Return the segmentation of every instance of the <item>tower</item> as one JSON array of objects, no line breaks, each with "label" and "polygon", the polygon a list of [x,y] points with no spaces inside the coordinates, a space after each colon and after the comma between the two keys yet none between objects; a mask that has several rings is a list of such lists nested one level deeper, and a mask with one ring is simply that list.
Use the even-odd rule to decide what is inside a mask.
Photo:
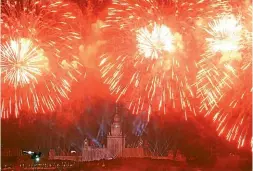
[{"label": "tower", "polygon": [[89,144],[88,146],[88,141],[87,137],[84,141],[84,149],[86,149],[87,151]]},{"label": "tower", "polygon": [[87,137],[84,141],[83,149],[82,156],[82,160],[85,161],[89,161],[90,160],[89,151],[89,147],[88,140]]},{"label": "tower", "polygon": [[116,104],[115,114],[113,122],[111,126],[111,132],[107,137],[107,147],[109,154],[112,157],[110,158],[122,157],[123,155],[123,150],[125,147],[125,138],[122,133],[121,127],[120,118],[118,114],[118,107]]}]

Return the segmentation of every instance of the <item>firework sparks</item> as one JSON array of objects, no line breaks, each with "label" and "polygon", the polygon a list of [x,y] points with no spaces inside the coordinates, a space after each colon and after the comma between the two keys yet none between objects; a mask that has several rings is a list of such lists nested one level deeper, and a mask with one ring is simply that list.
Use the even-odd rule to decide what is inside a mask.
[{"label": "firework sparks", "polygon": [[206,110],[206,116],[210,115],[213,116],[213,120],[217,123],[217,130],[220,135],[225,135],[227,140],[232,141],[236,141],[238,145],[238,148],[244,146],[246,141],[251,138],[252,131],[251,133],[252,118],[251,114],[252,110],[252,101],[251,97],[252,93],[252,79],[251,81],[252,73],[252,61],[251,56],[252,36],[250,36],[251,29],[247,28],[244,23],[246,22],[242,15],[238,17],[232,14],[228,15],[220,16],[209,23],[209,27],[205,30],[208,35],[206,39],[206,52],[201,57],[203,58],[197,63],[200,69],[197,75],[198,96],[202,99],[200,109],[201,111]]},{"label": "firework sparks", "polygon": [[[174,17],[163,16],[159,10],[159,6],[154,1],[140,1],[132,4],[125,1],[114,1],[114,8],[109,8],[109,12],[104,29],[109,37],[106,37],[107,42],[105,51],[107,52],[102,55],[100,64],[102,75],[106,84],[110,84],[110,91],[118,96],[118,100],[122,100],[128,103],[130,108],[135,114],[147,109],[150,116],[151,111],[161,111],[165,114],[168,108],[186,111],[194,111],[189,100],[195,96],[191,88],[189,76],[189,68],[186,64],[190,60],[187,55],[184,40],[184,33],[178,26],[173,23],[168,22],[167,18]],[[113,50],[108,51],[109,48]]]},{"label": "firework sparks", "polygon": [[74,75],[78,72],[78,56],[73,52],[77,51],[80,38],[79,34],[75,30],[75,25],[71,23],[76,22],[76,14],[69,12],[69,9],[75,7],[70,4],[59,1],[51,2],[50,1],[24,1],[20,3],[13,1],[8,1],[1,6],[2,12],[1,20],[2,24],[1,66],[2,86],[3,91],[1,101],[1,115],[4,119],[15,112],[16,118],[20,110],[26,110],[37,113],[39,112],[44,113],[48,111],[53,111],[61,104],[63,99],[68,98],[67,94],[70,90],[70,82],[75,79]]},{"label": "firework sparks", "polygon": [[209,24],[209,28],[205,31],[210,35],[206,39],[206,44],[207,48],[206,52],[202,55],[202,59],[198,63],[200,70],[197,76],[197,85],[199,89],[198,94],[203,97],[202,104],[202,108],[207,109],[207,106],[211,106],[214,107],[219,99],[223,96],[223,94],[227,88],[231,88],[233,84],[233,80],[238,76],[237,66],[242,60],[242,50],[244,46],[242,34],[243,34],[243,29],[240,21],[233,16],[224,16],[219,19],[215,20]]},{"label": "firework sparks", "polygon": [[23,39],[21,39],[16,41],[11,39],[10,43],[5,45],[1,46],[2,52],[2,58],[1,65],[2,73],[6,73],[7,74],[3,76],[3,83],[6,83],[10,85],[8,86],[20,87],[18,86],[23,86],[32,82],[37,81],[36,76],[41,76],[42,74],[42,70],[47,67],[48,63],[48,59],[43,55],[43,51],[39,50],[35,47],[33,45],[31,40]]},{"label": "firework sparks", "polygon": [[228,92],[225,97],[222,98],[219,102],[219,108],[208,111],[214,113],[213,119],[217,124],[217,130],[220,136],[224,134],[228,141],[236,141],[238,145],[238,148],[245,146],[245,141],[251,139],[252,131],[252,114],[251,116],[252,108],[252,98],[251,79],[247,78],[243,78],[236,80],[239,82],[234,86],[235,88]]},{"label": "firework sparks", "polygon": [[145,58],[156,59],[157,59],[162,56],[163,52],[165,52],[169,53],[173,51],[174,51],[173,42],[173,36],[169,28],[164,25],[158,26],[160,25],[155,24],[153,29],[151,33],[150,33],[146,27],[145,28],[141,28],[135,32],[137,32],[136,38],[137,40],[137,51],[138,49],[140,55],[144,56]]},{"label": "firework sparks", "polygon": [[175,9],[180,18],[184,18],[190,22],[194,22],[196,24],[201,23],[201,21],[212,18],[218,14],[223,15],[230,13],[231,13],[232,9],[232,7],[229,2],[231,1],[227,0],[191,0],[183,1],[175,0],[174,3],[176,4],[176,8]]},{"label": "firework sparks", "polygon": [[[215,52],[213,53],[219,52],[223,53],[221,57],[225,57],[229,56],[225,53],[233,52],[237,52],[239,51],[241,47],[240,46],[242,34],[242,25],[241,25],[239,20],[238,20],[233,16],[225,16],[220,19],[216,20],[211,23],[210,24],[211,31],[207,30],[207,31],[212,37],[206,39],[208,45],[211,52]],[[229,59],[223,59],[221,58],[220,62],[229,61],[231,60]],[[236,57],[238,55],[231,55],[232,57]]]}]

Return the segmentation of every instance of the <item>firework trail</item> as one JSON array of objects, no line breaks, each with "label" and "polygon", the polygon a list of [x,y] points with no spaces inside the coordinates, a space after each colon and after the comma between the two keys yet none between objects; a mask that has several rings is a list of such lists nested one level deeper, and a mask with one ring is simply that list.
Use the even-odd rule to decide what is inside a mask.
[{"label": "firework trail", "polygon": [[[252,60],[251,56],[252,48],[252,28],[246,25],[252,20],[252,18],[244,15],[231,13],[231,14],[220,15],[212,20],[204,30],[206,31],[205,47],[206,51],[201,55],[201,59],[197,64],[199,71],[197,75],[197,94],[201,99],[200,111],[206,111],[206,116],[209,115],[213,116],[213,120],[217,123],[217,130],[220,135],[225,135],[227,140],[231,141],[235,140],[238,144],[238,148],[244,146],[246,140],[250,139],[252,134],[251,130],[252,120],[251,114],[252,110],[252,101],[251,97],[252,93]],[[247,13],[251,15],[252,7],[250,7]]]},{"label": "firework trail", "polygon": [[206,39],[206,51],[202,54],[202,58],[197,64],[200,69],[197,76],[197,85],[199,89],[199,93],[203,98],[202,103],[204,108],[208,105],[215,106],[217,102],[222,96],[227,87],[232,87],[233,81],[238,75],[236,68],[236,64],[242,60],[241,48],[243,48],[242,33],[243,28],[239,20],[232,16],[224,16],[219,19],[215,20],[209,24],[209,29],[205,29],[208,35]]},{"label": "firework trail", "polygon": [[175,10],[177,15],[181,18],[187,20],[187,22],[191,22],[194,24],[193,26],[204,24],[203,22],[208,19],[212,19],[218,14],[223,15],[231,12],[232,11],[232,7],[229,0],[189,0],[185,1],[175,0],[173,1],[176,5],[176,6]]},{"label": "firework trail", "polygon": [[252,74],[251,70],[253,65],[250,65],[248,69],[240,73],[238,77],[235,81],[232,88],[228,91],[224,95],[218,102],[218,107],[210,108],[206,114],[206,115],[210,115],[213,117],[213,121],[216,123],[219,136],[224,136],[229,141],[234,141],[238,144],[238,148],[242,147],[246,144],[248,146],[252,137],[252,78]]},{"label": "firework trail", "polygon": [[117,95],[118,99],[128,103],[131,110],[135,113],[139,113],[147,109],[149,116],[152,111],[162,111],[165,115],[167,109],[181,110],[185,112],[185,117],[187,118],[186,112],[190,111],[194,113],[194,109],[191,104],[191,100],[194,99],[194,93],[191,86],[191,79],[195,76],[190,72],[194,67],[193,60],[195,56],[193,49],[195,48],[189,45],[193,38],[189,29],[187,34],[184,29],[188,26],[182,21],[177,21],[175,15],[168,15],[163,13],[161,7],[154,1],[141,0],[139,1],[117,1],[115,0],[112,7],[108,9],[108,15],[104,28],[105,38],[107,42],[104,50],[105,52],[101,57],[100,67],[104,82],[109,85],[111,93]]},{"label": "firework trail", "polygon": [[45,1],[34,0],[30,1],[7,1],[3,3],[1,7],[2,13],[1,20],[2,24],[1,49],[1,79],[2,83],[1,114],[2,118],[7,118],[11,114],[15,114],[16,118],[21,110],[38,113],[44,113],[48,111],[54,111],[62,102],[62,100],[68,98],[67,94],[70,91],[71,81],[75,80],[75,76],[78,72],[79,63],[78,58],[75,52],[78,52],[79,43],[80,37],[78,32],[78,28],[74,24],[77,20],[78,12],[75,13],[71,12],[76,7],[71,4],[65,3],[61,1]]}]

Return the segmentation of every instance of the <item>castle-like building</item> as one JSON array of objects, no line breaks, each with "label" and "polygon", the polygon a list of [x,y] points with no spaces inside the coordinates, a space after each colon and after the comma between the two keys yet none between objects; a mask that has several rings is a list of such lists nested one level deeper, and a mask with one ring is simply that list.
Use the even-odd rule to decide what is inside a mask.
[{"label": "castle-like building", "polygon": [[85,161],[89,161],[105,159],[111,159],[119,157],[144,157],[144,151],[142,147],[143,143],[141,139],[137,148],[126,148],[125,141],[125,137],[122,132],[121,127],[119,114],[118,116],[117,112],[114,117],[114,121],[111,126],[111,131],[107,136],[107,148],[92,148],[92,147],[88,145],[88,141],[87,138],[84,142],[84,145],[82,155],[82,160]]},{"label": "castle-like building", "polygon": [[125,137],[122,132],[120,118],[117,111],[117,106],[116,108],[116,114],[115,114],[113,122],[111,126],[111,130],[107,136],[107,147],[103,146],[102,148],[96,148],[92,146],[89,146],[88,139],[85,139],[84,142],[82,152],[82,156],[56,156],[54,150],[50,150],[49,155],[49,159],[56,160],[71,160],[88,161],[92,161],[106,159],[113,159],[119,157],[127,158],[128,157],[138,157],[142,158],[144,157],[143,142],[141,139],[138,143],[138,144],[137,148],[126,148]]},{"label": "castle-like building", "polygon": [[49,160],[63,160],[84,161],[109,160],[111,159],[118,158],[127,158],[129,157],[142,158],[146,157],[154,159],[167,159],[179,161],[183,161],[186,159],[181,154],[177,154],[177,156],[173,157],[172,151],[168,153],[168,156],[161,156],[153,154],[154,153],[147,152],[147,150],[144,151],[143,147],[143,143],[142,139],[140,139],[136,148],[130,148],[126,147],[125,135],[122,133],[120,117],[119,117],[117,109],[117,105],[116,108],[116,114],[114,115],[114,119],[112,124],[111,125],[111,129],[107,136],[107,146],[99,147],[90,146],[87,137],[84,141],[81,155],[66,155],[68,154],[56,155],[56,154],[54,150],[50,150],[49,155]]}]

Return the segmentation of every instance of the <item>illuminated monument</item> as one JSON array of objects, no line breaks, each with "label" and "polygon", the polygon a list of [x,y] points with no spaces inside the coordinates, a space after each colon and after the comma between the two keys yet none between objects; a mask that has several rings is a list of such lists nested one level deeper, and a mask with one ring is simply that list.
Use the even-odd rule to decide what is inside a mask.
[{"label": "illuminated monument", "polygon": [[143,141],[141,139],[138,143],[138,147],[136,148],[126,148],[125,145],[125,137],[122,132],[121,125],[120,116],[119,118],[117,107],[116,108],[116,114],[115,114],[113,122],[111,126],[111,130],[107,136],[107,147],[101,147],[101,148],[90,146],[89,145],[88,139],[85,139],[84,142],[82,152],[82,156],[55,156],[55,153],[52,149],[49,153],[49,159],[56,160],[71,160],[88,161],[92,161],[106,159],[111,159],[121,157],[125,158],[130,157],[138,157],[143,158],[144,156],[144,151],[142,145],[143,145]]},{"label": "illuminated monument", "polygon": [[176,154],[178,155],[174,157],[172,151],[168,153],[168,156],[161,156],[153,154],[154,153],[147,152],[147,150],[144,152],[142,139],[140,139],[136,148],[126,148],[125,136],[122,131],[121,126],[121,121],[119,116],[118,113],[117,106],[116,109],[116,113],[115,113],[113,122],[111,125],[111,129],[107,136],[107,146],[99,147],[95,147],[91,145],[90,146],[87,137],[84,141],[83,146],[81,153],[82,153],[80,156],[76,155],[72,155],[72,156],[67,154],[59,156],[56,155],[54,150],[50,150],[49,155],[49,159],[54,160],[63,160],[84,161],[89,161],[104,160],[102,159],[108,160],[116,158],[127,158],[131,157],[136,158],[142,158],[146,157],[154,159],[167,159],[179,161],[185,161],[185,158],[180,154]]},{"label": "illuminated monument", "polygon": [[107,136],[107,148],[92,148],[92,147],[88,145],[88,141],[87,138],[84,142],[84,146],[82,154],[82,161],[89,161],[105,159],[111,159],[119,157],[144,157],[144,152],[142,146],[142,140],[140,140],[139,145],[137,148],[126,148],[125,145],[125,137],[122,132],[120,118],[118,114],[117,107],[116,108],[116,113],[114,117],[114,120],[111,126],[111,130]]},{"label": "illuminated monument", "polygon": [[116,115],[114,117],[114,121],[112,125],[111,126],[111,132],[107,137],[107,148],[111,154],[115,156],[116,155],[120,157],[123,157],[123,152],[125,145],[125,137],[122,133],[121,127],[120,120],[119,116],[117,112],[117,106],[116,109]]}]

